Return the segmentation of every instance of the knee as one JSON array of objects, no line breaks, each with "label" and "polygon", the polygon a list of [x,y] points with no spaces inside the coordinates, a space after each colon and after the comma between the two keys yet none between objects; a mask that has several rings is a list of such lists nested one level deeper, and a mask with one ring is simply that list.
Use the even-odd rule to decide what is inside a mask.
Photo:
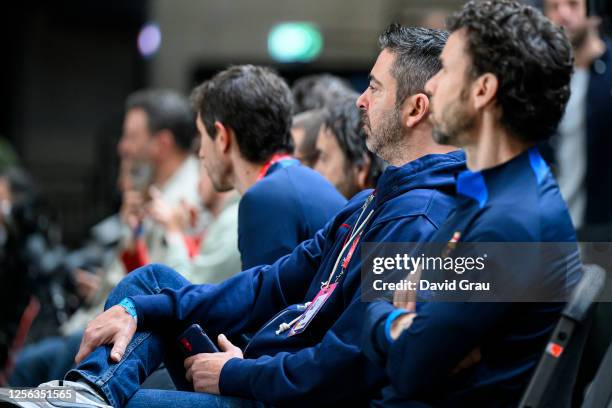
[{"label": "knee", "polygon": [[179,289],[191,283],[177,272],[170,267],[160,264],[150,264],[134,270],[122,279],[120,283],[116,286],[108,300],[105,309],[117,303],[122,299],[129,296],[157,294],[166,288],[175,289]]}]

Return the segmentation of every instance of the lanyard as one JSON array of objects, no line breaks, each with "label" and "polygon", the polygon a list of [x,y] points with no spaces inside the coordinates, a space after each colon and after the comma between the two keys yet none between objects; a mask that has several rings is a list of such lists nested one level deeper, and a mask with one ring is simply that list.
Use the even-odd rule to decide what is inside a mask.
[{"label": "lanyard", "polygon": [[[362,210],[354,225],[356,226],[350,232],[349,238],[345,241],[334,266],[327,281],[322,283],[321,290],[313,300],[314,302],[321,294],[321,293],[328,290],[333,292],[338,281],[343,275],[348,265],[366,225],[374,212],[373,208],[360,224],[362,218],[375,196],[375,190],[367,199],[364,203]],[[288,330],[292,329],[297,322],[303,320],[304,312],[288,323],[281,323],[276,333],[278,335]],[[343,262],[341,272],[336,276],[335,283],[330,287],[331,282],[335,274],[335,272],[347,248],[351,247]],[[308,302],[303,305],[306,310],[310,310],[313,302]],[[316,314],[320,308],[318,308],[312,313]],[[308,322],[300,329],[303,331]],[[313,316],[306,320],[311,320]],[[323,303],[328,300],[324,299]]]},{"label": "lanyard", "polygon": [[336,278],[335,282],[344,274],[345,270],[349,263],[366,225],[369,220],[374,213],[374,209],[370,210],[364,220],[360,223],[362,218],[375,196],[375,192],[373,192],[364,203],[362,210],[355,224],[355,226],[351,231],[349,238],[344,244],[340,252],[328,278],[326,282],[322,282],[322,288],[327,288],[331,283],[339,264],[342,259],[345,252],[349,247],[350,249],[343,262],[342,263],[342,269],[340,273]]},{"label": "lanyard", "polygon": [[289,159],[294,160],[289,154],[281,153],[276,153],[263,165],[258,174],[257,181],[258,181],[265,177],[270,167],[279,162],[285,160]]}]

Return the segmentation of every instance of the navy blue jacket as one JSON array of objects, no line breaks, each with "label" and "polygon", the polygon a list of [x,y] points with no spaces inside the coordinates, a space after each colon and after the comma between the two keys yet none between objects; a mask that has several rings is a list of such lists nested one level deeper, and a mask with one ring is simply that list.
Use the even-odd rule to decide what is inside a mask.
[{"label": "navy blue jacket", "polygon": [[219,285],[192,285],[176,291],[166,289],[157,295],[132,297],[137,309],[139,329],[158,330],[176,321],[188,325],[197,321],[209,332],[233,335],[245,332],[257,332],[244,350],[244,359],[231,359],[224,365],[220,378],[221,394],[254,399],[275,405],[310,406],[316,403],[327,405],[335,401],[363,403],[376,395],[383,383],[384,373],[363,355],[360,344],[366,305],[360,299],[361,242],[415,242],[428,240],[444,221],[455,204],[453,194],[454,174],[465,168],[463,152],[457,151],[449,154],[425,156],[401,167],[388,167],[378,181],[376,193],[367,210],[375,210],[346,270],[334,292],[303,333],[290,337],[286,333],[276,334],[280,324],[289,322],[302,313],[304,303],[312,300],[328,277],[349,232],[356,222],[370,191],[357,194],[340,213],[310,240],[303,242],[289,255],[270,265],[259,266],[242,272]]},{"label": "navy blue jacket", "polygon": [[273,164],[268,170],[265,177],[248,189],[240,200],[238,216],[238,246],[241,256],[243,270],[259,265],[272,263],[281,257],[289,253],[302,242],[313,237],[346,203],[346,199],[324,178],[318,173],[307,167],[300,165],[297,160],[287,159]]},{"label": "navy blue jacket", "polygon": [[[375,406],[405,406],[408,401],[418,401],[435,406],[503,407],[516,406],[562,310],[563,303],[526,303],[428,302],[417,305],[418,313],[411,326],[394,342],[389,340],[388,332],[394,307],[385,301],[370,304],[364,329],[364,351],[373,361],[385,366],[392,385],[384,388],[382,401],[375,402]],[[545,282],[553,288],[564,287],[569,293],[579,278],[580,263],[571,220],[554,178],[537,150],[533,148],[502,165],[479,172],[464,171],[457,179],[457,208],[431,240],[435,242],[448,242],[458,230],[461,235],[460,240],[467,242],[564,242],[569,251],[560,251],[558,259],[552,259],[541,268],[521,268],[510,259],[502,270],[522,282],[524,274],[529,274],[527,281]],[[460,361],[478,346],[482,356],[480,362],[470,368],[451,374]]]}]

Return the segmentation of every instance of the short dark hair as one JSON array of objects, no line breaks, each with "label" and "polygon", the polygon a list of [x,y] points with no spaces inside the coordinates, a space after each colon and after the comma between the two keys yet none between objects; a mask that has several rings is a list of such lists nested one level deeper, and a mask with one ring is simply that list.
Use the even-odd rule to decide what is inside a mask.
[{"label": "short dark hair", "polygon": [[569,84],[573,68],[572,48],[563,31],[534,8],[514,1],[501,0],[491,1],[472,1],[465,4],[462,10],[449,17],[447,24],[450,30],[455,31],[465,28],[467,33],[467,52],[471,58],[471,70],[467,73],[473,78],[488,72],[494,74],[499,82],[496,98],[502,111],[501,124],[514,136],[530,142],[540,142],[550,137],[555,130],[564,112],[570,93]]},{"label": "short dark hair", "polygon": [[196,134],[195,119],[188,100],[177,92],[171,90],[155,89],[148,89],[135,92],[129,95],[126,101],[126,112],[132,109],[137,108],[143,109],[147,115],[149,131],[153,133],[166,129],[172,133],[175,142],[178,148],[183,151],[188,151]]},{"label": "short dark hair", "polygon": [[392,75],[397,82],[396,99],[396,105],[400,106],[408,96],[418,93],[424,93],[425,83],[441,69],[440,56],[449,34],[441,30],[418,27],[406,27],[396,23],[391,23],[379,37],[380,49],[389,51],[395,55],[395,60],[391,70]]},{"label": "short dark hair", "polygon": [[200,116],[209,136],[214,139],[216,135],[215,120],[232,129],[236,137],[241,154],[246,160],[257,163],[264,162],[275,153],[281,151],[292,152],[291,128],[293,105],[292,93],[285,81],[269,68],[251,65],[241,65],[231,67],[217,74],[193,90],[192,97],[193,108]]},{"label": "short dark hair", "polygon": [[364,164],[364,156],[370,157],[370,168],[368,174],[368,180],[372,185],[376,185],[377,180],[386,167],[386,163],[376,155],[367,149],[365,141],[366,137],[365,131],[361,121],[359,108],[356,105],[356,101],[359,96],[357,93],[349,94],[337,99],[335,103],[326,108],[324,125],[334,136],[340,148],[347,159],[349,165],[354,166],[358,166]]},{"label": "short dark hair", "polygon": [[292,128],[304,129],[304,136],[300,146],[295,145],[295,152],[301,151],[303,155],[300,159],[302,162],[312,168],[318,159],[318,152],[316,146],[319,131],[325,119],[325,109],[315,109],[299,113],[293,117]]},{"label": "short dark hair", "polygon": [[305,111],[324,108],[335,101],[336,98],[343,95],[354,91],[349,82],[344,79],[328,73],[303,76],[293,83],[292,90],[295,102],[296,113],[300,113]]}]

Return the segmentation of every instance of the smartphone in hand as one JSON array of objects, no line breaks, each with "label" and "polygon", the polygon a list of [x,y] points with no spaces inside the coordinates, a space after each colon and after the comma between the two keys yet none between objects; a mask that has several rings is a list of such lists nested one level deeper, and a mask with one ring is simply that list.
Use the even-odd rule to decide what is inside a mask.
[{"label": "smartphone in hand", "polygon": [[199,324],[193,324],[182,333],[178,338],[178,342],[183,353],[188,357],[201,353],[210,353],[219,352],[219,350],[213,341],[208,336]]}]

